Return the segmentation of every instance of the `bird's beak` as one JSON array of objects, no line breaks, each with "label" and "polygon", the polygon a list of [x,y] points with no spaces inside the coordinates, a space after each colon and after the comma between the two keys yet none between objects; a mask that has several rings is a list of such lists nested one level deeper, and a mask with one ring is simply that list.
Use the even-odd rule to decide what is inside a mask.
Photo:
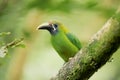
[{"label": "bird's beak", "polygon": [[40,25],[36,28],[38,29],[36,30],[45,29],[47,30],[51,27],[49,23],[44,23]]}]

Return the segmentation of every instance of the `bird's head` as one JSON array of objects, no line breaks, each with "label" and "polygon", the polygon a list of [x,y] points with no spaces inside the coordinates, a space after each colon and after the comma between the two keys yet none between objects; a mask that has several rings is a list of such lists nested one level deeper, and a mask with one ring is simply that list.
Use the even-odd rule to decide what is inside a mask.
[{"label": "bird's head", "polygon": [[48,30],[52,36],[53,35],[54,35],[58,33],[59,32],[65,32],[65,33],[69,31],[64,27],[64,25],[58,22],[54,21],[50,22],[44,23],[40,25],[39,25],[37,29],[40,30],[40,29],[43,30]]}]

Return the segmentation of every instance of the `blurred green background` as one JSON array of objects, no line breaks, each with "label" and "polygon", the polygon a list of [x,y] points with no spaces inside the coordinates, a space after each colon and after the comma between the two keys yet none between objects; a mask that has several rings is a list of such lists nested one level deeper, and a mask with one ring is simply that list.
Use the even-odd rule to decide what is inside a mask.
[{"label": "blurred green background", "polygon": [[[24,37],[24,44],[27,46],[24,48],[10,48],[8,54],[5,58],[0,58],[0,80],[48,80],[52,77],[56,75],[60,68],[63,66],[64,62],[58,55],[54,49],[52,47],[50,43],[50,34],[46,31],[37,31],[36,29],[38,25],[44,22],[50,21],[52,20],[56,20],[63,23],[67,28],[79,38],[83,46],[87,45],[86,44],[90,39],[104,24],[109,18],[113,15],[120,4],[120,0],[0,0],[0,32],[11,32],[11,35],[0,37],[0,46],[9,42],[15,39],[16,38]],[[113,61],[109,62],[104,66],[97,71],[89,80],[120,80],[120,75],[119,77],[120,71],[119,72],[120,62],[120,58],[119,60],[120,52],[120,48],[113,56]]]}]

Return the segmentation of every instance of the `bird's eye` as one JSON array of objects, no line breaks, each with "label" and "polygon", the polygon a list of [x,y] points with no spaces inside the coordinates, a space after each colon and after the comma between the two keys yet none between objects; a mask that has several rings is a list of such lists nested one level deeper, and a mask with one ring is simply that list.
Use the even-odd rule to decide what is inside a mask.
[{"label": "bird's eye", "polygon": [[54,27],[57,28],[59,26],[56,24],[54,24]]}]

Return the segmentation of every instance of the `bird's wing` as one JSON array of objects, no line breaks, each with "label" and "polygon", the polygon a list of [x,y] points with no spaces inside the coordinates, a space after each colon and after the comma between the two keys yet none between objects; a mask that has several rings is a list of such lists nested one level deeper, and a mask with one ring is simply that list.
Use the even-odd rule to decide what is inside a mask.
[{"label": "bird's wing", "polygon": [[72,43],[73,44],[79,49],[81,49],[81,44],[78,38],[72,34],[71,33],[67,33],[66,35],[68,38]]}]

